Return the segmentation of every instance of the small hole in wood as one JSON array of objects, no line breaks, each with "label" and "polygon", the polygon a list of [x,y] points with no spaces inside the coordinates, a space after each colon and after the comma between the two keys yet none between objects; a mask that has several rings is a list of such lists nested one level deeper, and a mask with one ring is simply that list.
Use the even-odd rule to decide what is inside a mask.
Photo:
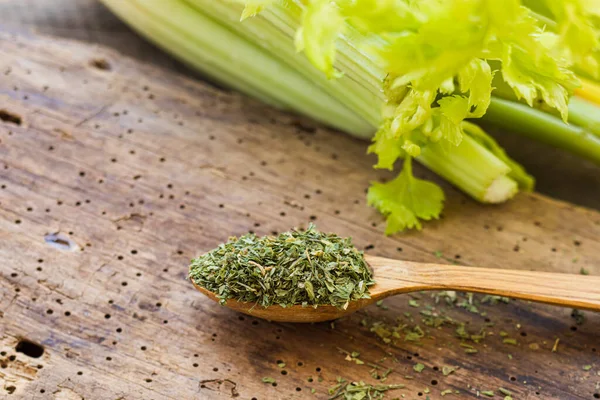
[{"label": "small hole in wood", "polygon": [[122,328],[117,328],[116,331],[117,333],[121,333],[122,332]]},{"label": "small hole in wood", "polygon": [[16,387],[11,385],[12,386],[6,386],[5,389],[8,393],[8,394],[12,394],[16,391]]},{"label": "small hole in wood", "polygon": [[50,315],[53,314],[53,310],[51,309],[49,309],[45,312]]},{"label": "small hole in wood", "polygon": [[96,58],[98,59],[93,59],[90,61],[90,65],[95,68],[104,71],[110,71],[111,67],[110,63],[106,60],[101,58]]},{"label": "small hole in wood", "polygon": [[40,358],[44,352],[44,348],[40,345],[31,341],[25,339],[21,339],[17,344],[15,350],[28,356],[34,358]]},{"label": "small hole in wood", "polygon": [[141,346],[141,350],[143,351],[147,350],[147,347],[145,346]]},{"label": "small hole in wood", "polygon": [[7,123],[11,123],[20,126],[22,123],[22,117],[16,114],[3,109],[0,109],[0,120]]},{"label": "small hole in wood", "polygon": [[432,380],[431,383],[433,385],[437,385],[438,383],[438,381],[436,380]]},{"label": "small hole in wood", "polygon": [[516,377],[511,376],[510,379],[510,381],[514,381],[512,382],[516,381]]}]

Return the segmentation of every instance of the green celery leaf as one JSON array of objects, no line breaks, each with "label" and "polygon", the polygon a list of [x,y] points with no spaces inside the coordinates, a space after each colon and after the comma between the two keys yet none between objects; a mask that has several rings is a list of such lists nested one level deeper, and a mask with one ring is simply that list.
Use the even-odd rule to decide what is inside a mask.
[{"label": "green celery leaf", "polygon": [[411,157],[407,157],[404,162],[404,167],[398,177],[388,183],[373,183],[368,192],[367,197],[368,203],[378,209],[387,219],[386,235],[392,234],[409,228],[416,228],[420,230],[422,226],[419,220],[429,220],[439,217],[443,207],[444,195],[442,189],[437,185],[431,182],[415,178],[412,173]]},{"label": "green celery leaf", "polygon": [[305,10],[302,17],[302,26],[298,29],[295,39],[296,47],[298,51],[303,51],[311,62],[319,69],[323,71],[329,78],[339,77],[341,74],[334,67],[336,48],[336,42],[338,38],[343,32],[345,26],[344,21],[339,8],[334,2],[327,0],[313,0]]},{"label": "green celery leaf", "polygon": [[242,21],[248,18],[256,15],[260,12],[266,7],[272,4],[276,0],[246,0],[241,3],[246,3],[240,19]]}]

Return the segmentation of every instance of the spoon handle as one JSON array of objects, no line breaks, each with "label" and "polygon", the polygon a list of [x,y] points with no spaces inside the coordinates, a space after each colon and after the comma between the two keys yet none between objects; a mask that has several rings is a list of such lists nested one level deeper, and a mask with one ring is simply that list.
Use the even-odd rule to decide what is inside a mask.
[{"label": "spoon handle", "polygon": [[452,290],[483,293],[527,300],[574,308],[600,311],[600,276],[592,276],[534,271],[482,268],[437,264],[428,264],[393,260],[376,257],[369,257],[369,263],[374,268],[378,284],[382,290],[382,297],[398,293],[419,290]]}]

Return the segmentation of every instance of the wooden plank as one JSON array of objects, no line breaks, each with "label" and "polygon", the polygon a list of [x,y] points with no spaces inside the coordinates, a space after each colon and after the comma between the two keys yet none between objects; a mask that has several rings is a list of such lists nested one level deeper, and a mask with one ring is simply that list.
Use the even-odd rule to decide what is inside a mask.
[{"label": "wooden plank", "polygon": [[[198,78],[202,78],[199,74],[189,69],[139,36],[117,18],[97,0],[0,0],[0,13],[6,26],[21,30],[28,29],[43,33],[105,45],[131,57]],[[522,163],[537,180],[536,189],[541,193],[576,204],[600,210],[600,167],[580,159],[564,151],[506,132],[498,132],[491,127],[486,127],[496,138],[513,158]]]},{"label": "wooden plank", "polygon": [[[599,396],[599,314],[585,313],[586,321],[577,326],[570,310],[515,301],[493,305],[460,293],[454,306],[423,293],[409,305],[409,296],[399,296],[332,324],[299,325],[270,323],[236,314],[201,296],[186,279],[188,259],[233,235],[253,230],[262,235],[315,221],[321,229],[355,237],[355,244],[370,254],[425,262],[456,261],[479,266],[578,273],[582,267],[594,275],[600,274],[600,213],[533,194],[522,194],[509,204],[493,207],[478,205],[444,183],[448,198],[443,220],[427,224],[425,231],[385,237],[382,217],[365,205],[364,191],[369,181],[391,176],[371,168],[373,158],[365,155],[365,144],[297,117],[267,108],[252,100],[135,62],[113,51],[65,40],[3,34],[0,38],[0,256],[0,389],[10,398],[104,399],[227,398],[257,399],[328,398],[327,389],[339,377],[376,383],[368,366],[349,361],[339,349],[360,352],[359,359],[393,369],[385,383],[403,383],[407,387],[388,396],[439,399],[443,390],[460,390],[456,398],[477,398],[480,391],[508,388],[516,399],[592,399]],[[427,334],[419,343],[404,340],[405,331],[386,344],[376,333],[379,320],[390,326],[421,327]],[[457,322],[472,334],[487,333],[482,343],[469,342],[479,353],[466,354],[457,335]],[[454,319],[440,328],[428,327],[422,311]],[[17,344],[24,339],[40,344],[45,352],[37,359],[30,347]],[[455,372],[444,377],[442,366],[459,366]],[[265,376],[276,378],[277,387],[260,381]],[[420,374],[412,369],[418,362],[427,366]],[[503,330],[518,345],[504,343]],[[425,170],[416,173],[432,178]]]}]

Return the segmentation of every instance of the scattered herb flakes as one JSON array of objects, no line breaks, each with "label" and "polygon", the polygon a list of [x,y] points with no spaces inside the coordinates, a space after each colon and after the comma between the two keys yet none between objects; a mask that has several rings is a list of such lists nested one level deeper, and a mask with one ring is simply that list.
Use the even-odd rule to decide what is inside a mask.
[{"label": "scattered herb flakes", "polygon": [[409,306],[414,307],[416,308],[420,306],[418,302],[417,301],[413,299],[409,299]]},{"label": "scattered herb flakes", "polygon": [[286,364],[287,363],[281,362],[276,364],[279,366],[277,367],[281,368],[285,368]]},{"label": "scattered herb flakes", "polygon": [[345,400],[377,399],[383,399],[384,393],[391,390],[401,389],[406,386],[401,384],[391,385],[373,385],[367,384],[362,381],[359,382],[352,382],[345,385],[340,383],[329,389],[330,400],[336,399],[341,397]]},{"label": "scattered herb flakes", "polygon": [[552,352],[556,352],[558,351],[558,347],[560,342],[560,338],[557,338],[553,346],[552,351]]},{"label": "scattered herb flakes", "polygon": [[502,340],[504,344],[517,345],[517,340],[513,338],[506,338]]},{"label": "scattered herb flakes", "polygon": [[448,376],[453,373],[457,370],[457,367],[447,366],[443,366],[442,368],[442,372],[444,376]]},{"label": "scattered herb flakes", "polygon": [[500,387],[499,389],[498,387],[498,391],[504,395],[507,396],[511,396],[512,394],[512,392],[504,388]]},{"label": "scattered herb flakes", "polygon": [[442,258],[443,256],[443,255],[442,251],[438,251],[440,250],[436,251],[433,254],[438,258]]},{"label": "scattered herb flakes", "polygon": [[494,391],[488,390],[486,391],[481,391],[480,393],[483,395],[490,397],[494,397],[495,395]]},{"label": "scattered herb flakes", "polygon": [[583,267],[581,267],[580,272],[581,275],[589,275],[589,271]]},{"label": "scattered herb flakes", "polygon": [[590,371],[592,369],[592,365],[585,365],[584,367],[583,365],[583,370],[586,371]]},{"label": "scattered herb flakes", "polygon": [[446,389],[448,390],[444,390],[440,393],[442,397],[450,394],[453,394],[453,391],[450,389]]},{"label": "scattered herb flakes", "polygon": [[368,287],[374,284],[371,271],[366,263],[362,252],[356,249],[349,238],[343,238],[335,234],[320,233],[311,223],[307,230],[294,230],[274,236],[259,237],[253,234],[247,234],[238,238],[232,237],[226,243],[191,261],[189,277],[197,284],[217,294],[222,304],[231,298],[244,302],[253,302],[265,307],[277,304],[284,307],[300,304],[304,306],[332,305],[345,309],[350,301],[369,297]]},{"label": "scattered herb flakes", "polygon": [[390,308],[382,302],[384,301],[382,300],[380,300],[376,302],[376,306],[382,309],[383,310],[387,310]]},{"label": "scattered herb flakes", "polygon": [[495,305],[499,303],[500,302],[507,304],[510,302],[510,298],[502,296],[492,295],[485,295],[481,300],[482,305],[483,304],[488,303],[491,305]]},{"label": "scattered herb flakes", "polygon": [[538,343],[530,343],[528,347],[532,350],[539,350],[540,347]]},{"label": "scattered herb flakes", "polygon": [[425,369],[425,365],[420,363],[417,363],[417,364],[413,366],[413,370],[419,373],[423,371]]},{"label": "scattered herb flakes", "polygon": [[267,383],[271,384],[276,383],[276,380],[274,378],[270,377],[263,377],[262,380],[263,383]]},{"label": "scattered herb flakes", "polygon": [[513,398],[509,395],[510,396],[505,396],[503,400],[513,400]]},{"label": "scattered herb flakes", "polygon": [[512,354],[508,354],[507,356],[509,360],[512,360],[513,358]]}]

